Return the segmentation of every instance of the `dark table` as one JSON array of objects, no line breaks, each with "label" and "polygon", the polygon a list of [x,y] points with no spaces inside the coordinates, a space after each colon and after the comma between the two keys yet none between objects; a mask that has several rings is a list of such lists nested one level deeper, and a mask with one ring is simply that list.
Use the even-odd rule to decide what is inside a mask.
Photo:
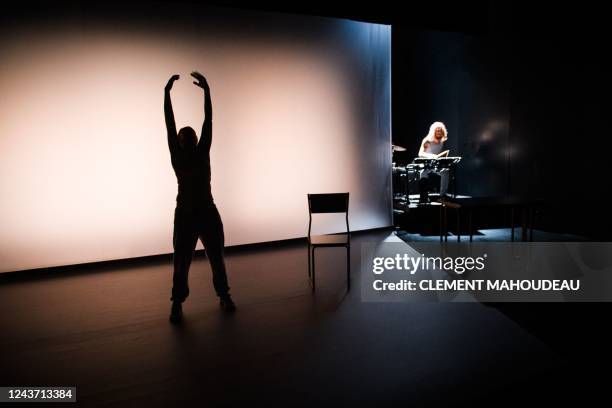
[{"label": "dark table", "polygon": [[473,234],[472,217],[474,212],[480,210],[493,208],[510,209],[511,213],[511,240],[514,241],[514,233],[515,225],[514,221],[515,211],[519,211],[521,215],[522,241],[527,241],[527,230],[529,230],[529,241],[533,241],[533,219],[534,209],[543,204],[543,200],[539,198],[520,196],[508,196],[504,197],[464,197],[460,198],[446,197],[442,197],[436,201],[441,202],[440,211],[440,241],[444,240],[448,241],[448,222],[447,209],[452,209],[456,211],[457,217],[457,240],[460,241],[461,237],[460,225],[462,212],[467,212],[468,220],[468,226],[470,241],[473,241]]}]

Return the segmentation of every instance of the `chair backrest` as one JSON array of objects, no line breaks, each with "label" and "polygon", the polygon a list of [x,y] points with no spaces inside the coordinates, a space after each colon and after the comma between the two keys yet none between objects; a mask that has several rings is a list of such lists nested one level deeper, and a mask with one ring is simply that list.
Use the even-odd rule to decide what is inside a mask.
[{"label": "chair backrest", "polygon": [[348,212],[349,196],[349,192],[345,193],[314,194],[308,194],[309,212],[311,213],[341,213]]},{"label": "chair backrest", "polygon": [[314,213],[346,213],[346,230],[350,235],[350,230],[348,220],[349,192],[344,193],[313,194],[308,194],[309,218],[308,237],[311,237],[312,215]]}]

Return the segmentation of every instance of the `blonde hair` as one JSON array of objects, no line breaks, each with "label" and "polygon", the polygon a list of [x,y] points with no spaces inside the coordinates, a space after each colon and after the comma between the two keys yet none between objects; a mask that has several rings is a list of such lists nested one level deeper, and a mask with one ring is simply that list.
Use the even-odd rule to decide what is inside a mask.
[{"label": "blonde hair", "polygon": [[429,131],[426,137],[427,141],[432,141],[434,140],[435,130],[438,128],[442,128],[444,135],[442,139],[441,138],[442,143],[448,139],[448,132],[443,122],[437,121],[430,126]]}]

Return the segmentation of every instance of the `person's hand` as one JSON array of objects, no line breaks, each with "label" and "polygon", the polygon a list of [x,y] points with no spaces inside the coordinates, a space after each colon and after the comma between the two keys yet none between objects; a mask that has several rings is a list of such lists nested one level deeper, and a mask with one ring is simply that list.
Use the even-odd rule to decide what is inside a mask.
[{"label": "person's hand", "polygon": [[198,86],[206,90],[207,89],[209,88],[208,84],[205,77],[200,73],[197,71],[192,71],[191,76],[195,78],[198,81],[194,81],[193,83]]},{"label": "person's hand", "polygon": [[175,74],[169,79],[165,87],[166,92],[167,91],[170,91],[172,88],[174,82],[180,78],[181,77],[177,74]]}]

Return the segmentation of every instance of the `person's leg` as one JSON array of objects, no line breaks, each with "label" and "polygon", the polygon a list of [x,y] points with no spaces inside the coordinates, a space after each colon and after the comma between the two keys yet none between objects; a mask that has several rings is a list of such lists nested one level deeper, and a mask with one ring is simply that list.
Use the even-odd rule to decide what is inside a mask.
[{"label": "person's leg", "polygon": [[446,169],[443,169],[439,172],[440,176],[440,195],[444,195],[447,193],[449,182],[449,176],[450,172],[449,169],[445,168]]},{"label": "person's leg", "polygon": [[430,181],[429,179],[431,171],[429,170],[423,170],[420,172],[419,185],[419,195],[420,193],[419,203],[429,203],[429,195]]},{"label": "person's leg", "polygon": [[196,244],[198,235],[195,226],[195,220],[187,213],[177,208],[175,211],[173,241],[174,253],[173,258],[174,268],[172,294],[171,301],[181,303],[189,296],[188,278],[188,274]]},{"label": "person's leg", "polygon": [[224,231],[222,221],[219,212],[214,204],[205,208],[200,223],[200,238],[205,248],[206,253],[210,263],[213,275],[213,282],[216,293],[221,299],[229,297],[229,288],[224,259]]}]

